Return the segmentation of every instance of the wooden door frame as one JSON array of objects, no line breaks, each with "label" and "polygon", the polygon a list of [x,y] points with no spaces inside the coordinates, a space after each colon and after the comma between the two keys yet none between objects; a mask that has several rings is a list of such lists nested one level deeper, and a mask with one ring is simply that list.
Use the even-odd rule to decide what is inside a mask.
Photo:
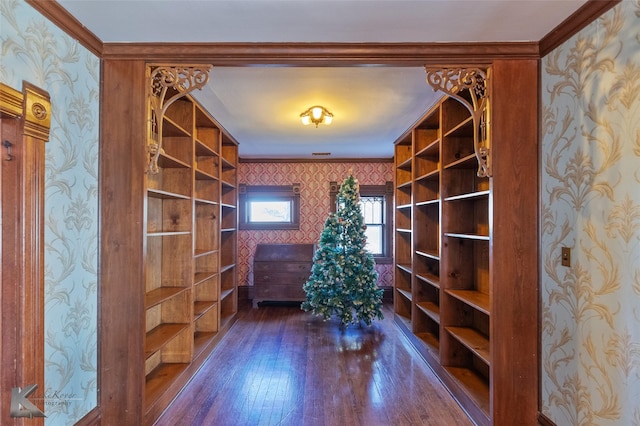
[{"label": "wooden door frame", "polygon": [[[12,415],[11,408],[23,398],[32,403],[31,407],[24,405],[22,415],[37,414],[37,409],[44,411],[44,199],[44,178],[45,142],[49,139],[50,121],[50,99],[48,93],[27,82],[23,82],[22,93],[0,82],[0,255],[0,297],[2,312],[0,323],[1,336],[0,347],[0,365],[2,369],[0,405],[0,423],[5,424],[43,425],[43,417],[36,417],[27,420]],[[39,387],[29,392],[25,391],[31,384]]]}]

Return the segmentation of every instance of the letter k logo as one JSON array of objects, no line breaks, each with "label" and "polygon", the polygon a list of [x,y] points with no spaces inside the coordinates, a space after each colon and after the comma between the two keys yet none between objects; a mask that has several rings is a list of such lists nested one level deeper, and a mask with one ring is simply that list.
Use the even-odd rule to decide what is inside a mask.
[{"label": "letter k logo", "polygon": [[46,417],[44,413],[37,407],[27,399],[37,388],[37,384],[31,384],[22,389],[18,387],[12,389],[10,412],[11,417],[26,417],[30,418],[37,417]]}]

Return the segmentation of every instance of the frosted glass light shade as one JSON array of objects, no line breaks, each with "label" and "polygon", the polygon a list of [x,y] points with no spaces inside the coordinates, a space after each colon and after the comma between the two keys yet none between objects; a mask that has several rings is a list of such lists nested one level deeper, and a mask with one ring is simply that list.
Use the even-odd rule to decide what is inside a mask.
[{"label": "frosted glass light shade", "polygon": [[314,106],[303,112],[300,116],[301,120],[304,125],[307,125],[313,122],[317,128],[320,123],[327,125],[332,124],[333,114],[323,107],[318,105],[319,106]]}]

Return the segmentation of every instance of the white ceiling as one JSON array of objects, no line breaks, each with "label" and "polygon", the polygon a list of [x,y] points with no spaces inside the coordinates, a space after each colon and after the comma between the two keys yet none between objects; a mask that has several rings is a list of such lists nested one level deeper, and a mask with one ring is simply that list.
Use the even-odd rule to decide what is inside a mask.
[{"label": "white ceiling", "polygon": [[[187,1],[152,0],[126,1],[102,0],[59,0],[60,4],[103,42],[342,42],[346,43],[367,42],[483,42],[538,41],[584,4],[587,0],[348,0],[279,0],[229,1],[209,0]],[[239,151],[242,158],[312,158],[312,152],[331,152],[330,158],[392,158],[394,140],[407,130],[440,96],[427,86],[423,68],[373,67],[215,67],[210,74],[210,84],[194,95],[240,143]],[[299,117],[301,111],[320,103],[335,115],[332,126],[302,126]]]},{"label": "white ceiling", "polygon": [[[393,156],[393,142],[413,124],[439,97],[425,82],[425,71],[419,68],[357,67],[343,68],[243,67],[219,68],[212,69],[209,86],[194,95],[240,143],[240,157],[247,158],[276,157],[281,158],[308,158],[315,152],[332,153],[319,158],[389,158]],[[303,126],[299,117],[302,112],[316,104],[322,105],[335,115],[331,126]]]}]

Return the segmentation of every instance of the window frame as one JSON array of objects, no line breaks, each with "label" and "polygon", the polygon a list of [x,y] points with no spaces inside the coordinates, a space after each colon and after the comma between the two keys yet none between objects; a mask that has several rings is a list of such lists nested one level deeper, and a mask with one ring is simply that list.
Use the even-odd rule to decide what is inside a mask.
[{"label": "window frame", "polygon": [[[295,183],[291,185],[253,185],[239,184],[239,230],[300,230],[300,183]],[[252,222],[248,221],[249,203],[253,201],[262,201],[270,199],[277,201],[289,201],[292,207],[291,212],[291,222]]]},{"label": "window frame", "polygon": [[[392,252],[393,242],[392,238],[393,236],[393,182],[388,181],[383,185],[359,185],[359,196],[376,196],[384,198],[383,216],[382,249],[383,253],[380,255],[372,255],[377,264],[393,264]],[[340,189],[340,185],[336,182],[331,181],[330,184],[330,203],[332,212],[336,213],[336,207],[337,195]]]}]

